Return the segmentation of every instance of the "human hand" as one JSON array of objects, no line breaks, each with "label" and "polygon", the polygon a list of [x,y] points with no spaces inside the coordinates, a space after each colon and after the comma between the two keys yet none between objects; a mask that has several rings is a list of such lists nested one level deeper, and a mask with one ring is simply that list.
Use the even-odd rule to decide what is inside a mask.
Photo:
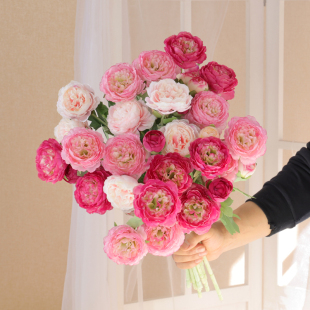
[{"label": "human hand", "polygon": [[202,235],[198,235],[193,232],[187,235],[184,242],[178,251],[173,254],[173,258],[178,268],[183,269],[187,269],[197,266],[202,260],[205,255],[209,261],[215,260],[217,258],[224,252],[224,248],[225,240],[226,230],[222,223],[218,222],[214,223],[208,233]]}]

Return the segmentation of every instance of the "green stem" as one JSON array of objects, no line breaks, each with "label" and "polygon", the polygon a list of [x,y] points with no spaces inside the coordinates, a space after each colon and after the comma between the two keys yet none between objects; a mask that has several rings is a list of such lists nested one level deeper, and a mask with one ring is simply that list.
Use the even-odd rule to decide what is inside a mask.
[{"label": "green stem", "polygon": [[198,272],[196,267],[194,267],[192,268],[195,279],[196,284],[198,293],[200,292],[200,294],[203,288],[203,286],[200,279]]},{"label": "green stem", "polygon": [[193,177],[193,182],[195,182],[199,177],[201,175],[201,171],[196,170]]},{"label": "green stem", "polygon": [[222,301],[223,299],[221,292],[215,277],[213,273],[212,269],[206,257],[205,256],[203,260],[205,264],[205,265],[210,276],[212,282],[217,293],[220,300]]},{"label": "green stem", "polygon": [[248,194],[235,187],[233,187],[234,190],[239,192],[246,196],[246,197],[251,198],[256,198],[252,196],[251,196]]},{"label": "green stem", "polygon": [[105,126],[107,126],[107,123],[98,117],[94,114],[91,114],[94,119],[95,117],[96,121],[97,121]]},{"label": "green stem", "polygon": [[192,285],[191,281],[189,271],[190,270],[186,269],[186,284],[187,288],[191,288],[191,283]]},{"label": "green stem", "polygon": [[210,289],[209,287],[207,278],[204,267],[203,262],[202,262],[198,265],[197,266],[197,270],[199,274],[201,281],[205,287],[205,289],[207,292],[211,290]]}]

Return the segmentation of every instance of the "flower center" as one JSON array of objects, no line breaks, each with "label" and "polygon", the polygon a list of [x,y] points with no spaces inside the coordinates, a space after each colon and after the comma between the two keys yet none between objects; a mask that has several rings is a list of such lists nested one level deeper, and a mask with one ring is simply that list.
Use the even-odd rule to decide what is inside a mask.
[{"label": "flower center", "polygon": [[204,200],[202,200],[197,197],[192,197],[192,198],[185,202],[183,206],[183,213],[188,222],[195,224],[199,223],[200,222],[206,217],[209,215],[207,202]]},{"label": "flower center", "polygon": [[170,211],[173,204],[172,200],[170,196],[167,192],[167,191],[163,189],[159,189],[159,190],[155,192],[153,191],[147,191],[142,199],[147,209],[146,211],[151,215],[162,216],[166,216]]},{"label": "flower center", "polygon": [[134,77],[132,73],[128,70],[124,69],[117,72],[109,78],[109,84],[111,85],[111,89],[115,92],[117,93],[121,93],[129,86],[133,83]]},{"label": "flower center", "polygon": [[216,146],[212,145],[208,145],[204,147],[203,147],[200,153],[200,156],[204,163],[208,164],[209,165],[216,165],[222,161],[223,160],[223,156],[222,152],[220,152]]}]

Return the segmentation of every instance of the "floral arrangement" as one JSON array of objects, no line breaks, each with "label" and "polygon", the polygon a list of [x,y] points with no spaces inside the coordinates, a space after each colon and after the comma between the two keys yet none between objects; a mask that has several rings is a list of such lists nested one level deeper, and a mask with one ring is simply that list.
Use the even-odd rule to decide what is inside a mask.
[{"label": "floral arrangement", "polygon": [[[234,117],[227,123],[229,115],[229,100],[233,99],[238,82],[234,70],[212,61],[199,69],[199,65],[206,60],[206,49],[201,39],[187,32],[181,32],[164,40],[165,52],[155,50],[142,52],[132,63],[118,63],[105,72],[100,83],[100,89],[104,94],[105,102],[101,102],[90,86],[72,81],[58,92],[57,110],[63,118],[54,130],[56,139],[45,140],[37,150],[36,163],[39,178],[45,181],[55,183],[62,180],[75,185],[75,198],[80,207],[91,213],[104,214],[114,208],[119,209],[133,217],[126,224],[112,227],[103,241],[105,254],[117,264],[136,265],[148,252],[154,255],[167,256],[177,251],[184,240],[185,233],[205,234],[215,221],[221,220],[231,234],[240,231],[233,218],[238,216],[232,213],[230,193],[238,190],[232,183],[248,179],[255,171],[257,158],[265,154],[267,133],[252,116]],[[203,262],[196,267],[187,271],[187,284],[194,286],[200,296],[203,286],[209,290]],[[205,266],[221,299],[220,291],[208,261],[204,258]]]}]

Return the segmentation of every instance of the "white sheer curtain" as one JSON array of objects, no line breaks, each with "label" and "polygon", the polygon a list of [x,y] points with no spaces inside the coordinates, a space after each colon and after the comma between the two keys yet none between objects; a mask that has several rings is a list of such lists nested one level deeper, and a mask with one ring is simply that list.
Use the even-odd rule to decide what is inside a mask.
[{"label": "white sheer curtain", "polygon": [[[124,268],[124,290],[119,288],[116,275],[120,267],[109,260],[103,250],[103,238],[114,224],[114,212],[107,212],[104,216],[95,214],[90,215],[80,208],[73,197],[72,213],[66,277],[65,281],[62,310],[116,310],[120,304],[139,301],[139,305],[143,308],[143,292],[146,299],[166,297],[182,294],[183,284],[182,274],[172,265],[171,258],[153,257],[148,255],[144,261],[142,266]],[[112,0],[77,0],[76,28],[75,37],[75,79],[94,88],[97,95],[102,96],[99,90],[99,83],[103,74],[111,65],[112,54],[113,30],[110,11]],[[122,0],[123,61],[131,62],[138,54],[144,50],[156,49],[163,50],[163,42],[165,38],[180,31],[180,1],[136,0]],[[229,1],[208,1],[207,9],[204,16],[204,20],[199,21],[204,32],[206,40],[204,40],[208,50],[208,62],[212,59],[216,44],[226,12]],[[142,279],[148,279],[152,268],[158,276],[142,285]],[[167,288],[168,296],[160,291],[160,286]],[[158,281],[159,292],[154,286],[154,281]]]}]

